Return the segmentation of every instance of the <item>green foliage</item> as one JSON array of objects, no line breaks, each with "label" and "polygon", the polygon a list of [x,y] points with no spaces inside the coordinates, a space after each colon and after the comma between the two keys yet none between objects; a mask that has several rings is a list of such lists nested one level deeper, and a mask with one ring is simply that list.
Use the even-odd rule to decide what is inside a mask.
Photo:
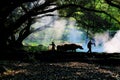
[{"label": "green foliage", "polygon": [[[89,33],[90,34],[94,34],[100,32],[102,32],[108,30],[118,30],[120,27],[120,14],[119,1],[117,0],[111,0],[113,1],[107,0],[24,0],[14,1],[16,0],[9,1],[5,0],[5,1],[0,2],[1,6],[0,12],[1,10],[0,19],[0,23],[1,27],[0,31],[1,37],[2,35],[0,42],[1,48],[4,46],[14,44],[12,43],[16,43],[16,45],[22,43],[23,40],[31,33],[30,30],[30,26],[33,22],[33,19],[38,15],[42,16],[43,14],[45,15],[56,10],[58,10],[60,16],[62,16],[65,18],[70,18],[75,19],[77,27],[79,27],[83,29]],[[71,6],[64,6],[69,4],[73,4],[78,6],[69,5]],[[57,8],[53,8],[53,6],[55,7]],[[111,4],[113,3],[114,5]],[[2,36],[3,35],[5,36]]]},{"label": "green foliage", "polygon": [[59,11],[59,14],[63,15],[61,16],[73,17],[76,21],[77,26],[80,27],[86,31],[90,34],[92,34],[102,32],[109,30],[118,30],[120,27],[120,10],[118,8],[112,7],[103,0],[85,0],[87,1],[80,0],[76,2],[76,0],[75,1],[73,0],[68,0],[70,1],[64,0],[62,1],[65,1],[60,4],[70,4],[74,2],[74,4],[78,5],[78,4],[83,6],[84,7],[91,9],[102,11],[104,11],[108,14],[102,13],[91,11],[82,10],[81,8],[77,7],[78,8],[72,7],[65,9],[63,9]]},{"label": "green foliage", "polygon": [[28,52],[33,52],[33,53],[37,52],[44,51],[48,50],[48,47],[41,45],[37,45],[39,46],[24,46],[23,49]]}]

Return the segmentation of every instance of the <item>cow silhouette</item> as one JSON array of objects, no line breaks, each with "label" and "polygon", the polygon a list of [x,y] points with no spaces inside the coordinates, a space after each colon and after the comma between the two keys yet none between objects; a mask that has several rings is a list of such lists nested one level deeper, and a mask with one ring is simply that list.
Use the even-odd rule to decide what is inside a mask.
[{"label": "cow silhouette", "polygon": [[57,51],[69,51],[76,52],[76,49],[83,49],[83,47],[81,45],[72,43],[71,44],[69,43],[70,44],[65,44],[57,45]]}]

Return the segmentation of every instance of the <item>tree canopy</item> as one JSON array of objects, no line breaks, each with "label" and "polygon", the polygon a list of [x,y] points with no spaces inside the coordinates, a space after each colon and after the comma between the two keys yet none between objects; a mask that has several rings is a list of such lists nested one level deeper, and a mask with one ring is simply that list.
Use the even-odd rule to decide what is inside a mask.
[{"label": "tree canopy", "polygon": [[[0,47],[1,49],[10,46],[14,47],[15,46],[22,46],[22,42],[28,35],[37,30],[40,30],[38,29],[37,29],[33,31],[30,30],[30,26],[34,23],[36,18],[41,18],[47,16],[58,16],[64,18],[71,18],[75,19],[77,27],[81,28],[87,31],[90,35],[95,33],[97,32],[101,32],[105,30],[118,30],[120,27],[120,1],[118,0],[19,0],[17,1],[13,0],[7,1],[9,0],[5,0],[0,3],[1,5],[0,13],[1,11],[0,18],[0,34],[1,38],[0,43]],[[55,11],[57,10],[59,14],[58,15],[51,13],[51,12]],[[41,27],[44,29],[50,26],[48,25],[46,25]]]}]

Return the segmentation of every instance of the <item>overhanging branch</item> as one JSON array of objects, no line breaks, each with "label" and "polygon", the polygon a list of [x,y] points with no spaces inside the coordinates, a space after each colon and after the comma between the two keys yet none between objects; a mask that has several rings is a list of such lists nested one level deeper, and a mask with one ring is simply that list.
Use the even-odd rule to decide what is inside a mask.
[{"label": "overhanging branch", "polygon": [[[50,12],[52,12],[56,10],[60,10],[60,9],[74,7],[79,8],[83,10],[95,12],[99,13],[103,13],[107,15],[113,19],[120,24],[119,20],[118,20],[111,15],[104,11],[92,9],[83,7],[84,6],[73,4],[69,4],[65,5],[57,6],[56,7],[42,11],[38,12],[33,10],[33,9],[27,13],[17,20],[14,27],[13,26],[14,29],[18,28],[21,24],[32,16],[35,16],[41,14],[46,14]],[[37,9],[39,9],[40,8],[34,9],[40,11]],[[16,26],[17,24],[17,28]],[[40,5],[40,7],[41,7],[41,6]]]},{"label": "overhanging branch", "polygon": [[105,0],[108,4],[112,6],[120,9],[120,5],[115,4],[112,2],[110,1],[112,0]]},{"label": "overhanging branch", "polygon": [[50,12],[54,12],[52,11],[63,9],[64,8],[75,7],[79,8],[83,10],[95,12],[99,13],[103,13],[107,15],[113,19],[117,22],[118,22],[119,25],[120,23],[120,21],[116,19],[116,18],[104,11],[92,9],[83,7],[84,6],[73,4],[66,4],[68,5],[63,5],[55,7],[51,9],[42,11],[42,12],[35,13],[31,14],[34,16],[40,14],[44,14]]}]

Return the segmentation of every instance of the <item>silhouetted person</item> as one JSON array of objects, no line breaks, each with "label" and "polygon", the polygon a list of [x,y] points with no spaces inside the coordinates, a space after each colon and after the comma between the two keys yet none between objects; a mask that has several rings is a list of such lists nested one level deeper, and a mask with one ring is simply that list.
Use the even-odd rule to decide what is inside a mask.
[{"label": "silhouetted person", "polygon": [[91,53],[92,51],[92,45],[96,46],[94,45],[96,44],[91,42],[93,41],[90,40],[87,45],[88,49],[89,49],[87,53]]},{"label": "silhouetted person", "polygon": [[53,43],[49,45],[52,45],[52,51],[55,51],[55,46],[56,46],[54,42],[51,42]]}]

